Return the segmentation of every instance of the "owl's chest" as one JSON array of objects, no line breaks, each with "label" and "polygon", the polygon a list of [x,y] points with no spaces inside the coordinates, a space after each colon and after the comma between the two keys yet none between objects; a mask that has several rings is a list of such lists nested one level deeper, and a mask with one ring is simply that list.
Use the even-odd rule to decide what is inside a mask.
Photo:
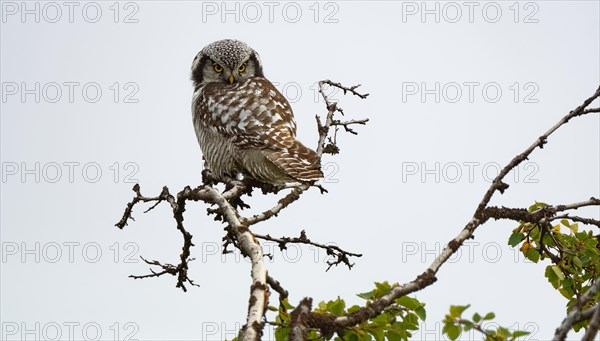
[{"label": "owl's chest", "polygon": [[221,177],[225,175],[234,176],[239,170],[236,161],[238,157],[239,151],[233,144],[230,138],[226,137],[203,125],[201,124],[195,126],[196,134],[203,155],[208,167],[216,176]]}]

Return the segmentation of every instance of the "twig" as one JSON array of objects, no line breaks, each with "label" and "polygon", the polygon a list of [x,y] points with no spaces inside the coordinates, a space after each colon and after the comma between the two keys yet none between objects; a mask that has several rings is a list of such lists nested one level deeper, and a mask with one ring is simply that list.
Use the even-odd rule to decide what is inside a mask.
[{"label": "twig", "polygon": [[136,276],[132,275],[131,278],[138,279],[152,277],[158,277],[166,273],[173,275],[177,275],[177,282],[176,287],[181,288],[184,292],[188,290],[185,285],[186,282],[194,286],[198,286],[188,276],[188,263],[190,260],[190,248],[195,245],[192,242],[192,236],[185,228],[183,224],[183,214],[185,211],[185,202],[191,190],[189,186],[177,194],[177,200],[172,196],[166,186],[164,186],[161,193],[158,197],[145,197],[141,194],[140,187],[137,183],[132,190],[137,194],[130,203],[128,203],[123,216],[116,226],[122,229],[127,225],[128,219],[133,219],[131,215],[133,207],[140,202],[145,202],[156,201],[156,203],[144,212],[150,211],[163,201],[167,201],[171,206],[177,226],[183,237],[182,253],[180,255],[180,263],[176,266],[169,264],[163,264],[157,261],[150,262],[142,258],[147,264],[157,266],[163,269],[162,273],[151,270],[151,274],[147,275]]},{"label": "twig", "polygon": [[325,84],[336,87],[344,91],[344,93],[349,92],[362,99],[366,99],[369,94],[362,94],[357,92],[356,90],[360,85],[353,86],[348,88],[343,86],[339,83],[336,83],[329,80],[324,80],[319,82],[319,90],[325,102],[328,112],[325,118],[325,122],[322,123],[318,115],[316,116],[317,126],[319,134],[318,146],[316,152],[319,157],[321,157],[324,151],[326,139],[329,133],[330,128],[333,124],[333,117],[335,112],[337,111],[344,112],[339,108],[337,107],[337,103],[330,101],[329,97],[325,94],[324,87]]},{"label": "twig", "polygon": [[[151,274],[141,275],[131,275],[128,277],[135,279],[141,279],[153,277],[159,277],[165,274],[168,274],[179,277],[182,272],[184,276],[183,278],[184,282],[188,282],[190,285],[199,287],[201,286],[197,284],[187,276],[187,272],[182,268],[187,265],[181,263],[176,266],[169,264],[163,264],[156,260],[150,261],[140,256],[141,259],[147,264],[159,267],[163,269],[163,271],[157,272],[150,268]],[[177,287],[181,287],[184,292],[187,290],[183,284],[179,286],[179,280]]]},{"label": "twig", "polygon": [[250,226],[257,223],[268,219],[276,215],[282,210],[295,201],[298,200],[303,191],[309,188],[309,184],[303,184],[298,187],[294,189],[284,197],[279,200],[277,205],[270,209],[263,212],[263,213],[247,218],[242,218],[242,222],[248,226]]},{"label": "twig", "polygon": [[319,83],[320,91],[323,96],[326,97],[323,91],[321,91],[322,87],[323,84],[327,84],[334,87],[341,89],[344,93],[344,95],[348,92],[352,93],[352,94],[361,98],[361,99],[365,99],[369,96],[368,92],[367,94],[363,94],[356,91],[356,89],[360,87],[362,85],[360,84],[349,87],[346,87],[339,83],[331,81],[332,80],[324,80],[320,82]]},{"label": "twig", "polygon": [[577,209],[581,207],[590,206],[600,206],[600,199],[594,198],[596,197],[591,197],[589,200],[566,205],[560,205],[556,206],[556,211],[564,211],[568,210]]},{"label": "twig", "polygon": [[353,120],[345,121],[333,120],[332,123],[333,126],[343,126],[346,132],[348,132],[354,135],[355,135],[359,134],[348,126],[355,124],[361,125],[365,125],[369,120],[370,119],[363,119],[361,120]]},{"label": "twig", "polygon": [[287,248],[287,244],[305,244],[312,245],[325,250],[327,254],[336,258],[336,261],[327,261],[328,266],[327,271],[334,265],[345,264],[350,270],[354,264],[350,262],[349,257],[362,257],[362,254],[358,254],[346,251],[335,245],[326,245],[314,242],[307,238],[306,233],[303,229],[298,237],[293,238],[287,237],[275,238],[268,235],[263,235],[255,234],[255,237],[261,239],[278,243],[281,250],[285,250]]},{"label": "twig", "polygon": [[594,225],[600,228],[600,220],[598,220],[591,218],[587,218],[576,216],[572,216],[568,214],[563,214],[565,215],[559,215],[552,218],[552,220],[564,219],[568,219],[573,221],[582,223],[588,225]]},{"label": "twig", "polygon": [[279,282],[269,275],[267,275],[267,282],[272,289],[276,291],[279,295],[280,308],[281,307],[285,311],[286,309],[284,304],[283,303],[284,300],[288,298],[288,291],[283,288]]}]

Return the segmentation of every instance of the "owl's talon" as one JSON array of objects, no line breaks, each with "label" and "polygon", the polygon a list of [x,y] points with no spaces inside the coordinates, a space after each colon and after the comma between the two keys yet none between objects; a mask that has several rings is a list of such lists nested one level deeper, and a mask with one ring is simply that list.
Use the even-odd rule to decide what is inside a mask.
[{"label": "owl's talon", "polygon": [[209,186],[218,184],[217,183],[217,181],[210,170],[211,169],[206,168],[202,171],[201,176],[202,174],[202,183]]},{"label": "owl's talon", "polygon": [[321,194],[329,193],[327,192],[329,191],[325,189],[321,184],[317,183],[313,184],[313,186],[318,188],[319,189]]}]

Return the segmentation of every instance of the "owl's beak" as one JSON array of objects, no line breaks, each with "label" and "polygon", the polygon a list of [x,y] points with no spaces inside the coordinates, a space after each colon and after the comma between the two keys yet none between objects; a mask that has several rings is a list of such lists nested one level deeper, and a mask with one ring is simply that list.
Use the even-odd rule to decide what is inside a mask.
[{"label": "owl's beak", "polygon": [[230,75],[228,81],[229,79],[229,83],[232,84],[234,83],[234,79],[235,80],[233,75]]}]

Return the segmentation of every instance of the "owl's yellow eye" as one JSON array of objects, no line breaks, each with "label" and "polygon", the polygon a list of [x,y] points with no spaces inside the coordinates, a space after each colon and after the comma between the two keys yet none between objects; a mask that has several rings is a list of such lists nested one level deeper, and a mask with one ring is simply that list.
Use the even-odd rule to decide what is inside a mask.
[{"label": "owl's yellow eye", "polygon": [[242,64],[238,69],[239,72],[241,73],[245,71],[246,69],[246,64]]},{"label": "owl's yellow eye", "polygon": [[213,69],[214,67],[215,72],[220,73],[223,71],[223,67],[218,64],[214,64]]}]

